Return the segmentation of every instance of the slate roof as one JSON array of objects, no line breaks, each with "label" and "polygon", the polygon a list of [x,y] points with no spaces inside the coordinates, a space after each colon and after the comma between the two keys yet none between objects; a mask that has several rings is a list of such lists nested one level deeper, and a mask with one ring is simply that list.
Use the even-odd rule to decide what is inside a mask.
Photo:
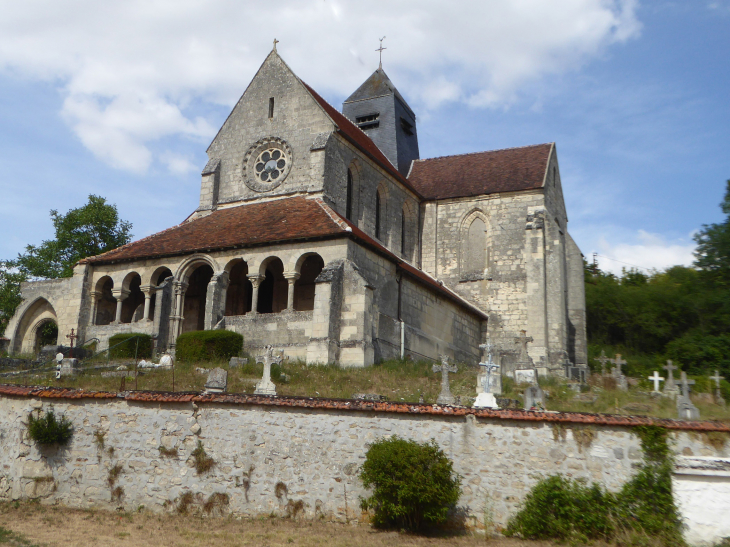
[{"label": "slate roof", "polygon": [[391,402],[381,402],[357,400],[283,396],[261,396],[246,394],[222,393],[165,392],[157,391],[97,392],[81,389],[0,384],[0,396],[33,397],[59,399],[123,399],[128,401],[178,404],[182,402],[260,406],[267,407],[286,407],[341,411],[396,413],[463,417],[470,414],[479,418],[539,422],[593,424],[612,426],[627,426],[656,425],[674,430],[697,431],[717,431],[730,432],[730,424],[717,421],[685,421],[638,416],[579,413],[547,412],[517,410],[477,409],[430,404]]},{"label": "slate roof", "polygon": [[411,113],[415,116],[405,100],[394,85],[382,68],[379,68],[352,94],[343,102],[349,103],[372,98],[389,95],[395,95]]},{"label": "slate roof", "polygon": [[418,160],[413,162],[408,179],[422,197],[428,200],[476,196],[500,192],[509,192],[542,188],[544,182],[550,156],[555,143],[547,143],[538,145]]}]

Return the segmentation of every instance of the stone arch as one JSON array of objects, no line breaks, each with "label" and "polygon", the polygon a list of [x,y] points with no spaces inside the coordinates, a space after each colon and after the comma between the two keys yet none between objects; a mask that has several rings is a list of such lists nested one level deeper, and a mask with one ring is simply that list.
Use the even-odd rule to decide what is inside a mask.
[{"label": "stone arch", "polygon": [[270,256],[263,261],[259,268],[259,274],[261,281],[258,289],[257,308],[257,313],[278,313],[287,308],[288,283],[284,276],[284,268],[283,263],[279,257],[275,256]]},{"label": "stone arch", "polygon": [[347,169],[346,175],[345,198],[345,205],[344,210],[346,218],[357,225],[359,217],[359,207],[360,185],[362,178],[362,168],[357,158],[354,158],[350,163]]},{"label": "stone arch", "polygon": [[166,279],[173,276],[171,269],[165,266],[160,266],[153,271],[147,279],[147,283],[151,292],[148,318],[154,318],[156,310],[158,298],[155,288],[162,284]]},{"label": "stone arch", "polygon": [[224,269],[228,274],[229,278],[229,282],[226,294],[226,299],[224,315],[229,316],[243,315],[251,311],[252,307],[252,302],[253,286],[248,276],[249,270],[248,263],[242,258],[230,260]]},{"label": "stone arch", "polygon": [[56,312],[51,303],[46,299],[42,297],[38,297],[27,305],[20,315],[13,339],[13,345],[10,350],[14,353],[25,353],[30,354],[36,352],[37,338],[39,329],[45,324],[52,320],[58,326],[58,320]]},{"label": "stone arch", "polygon": [[[48,317],[37,322],[33,328],[33,353],[36,354],[46,345],[59,345],[59,337],[58,324],[55,319]],[[45,340],[46,332],[46,327],[51,325],[54,327],[51,331],[51,336]]]},{"label": "stone arch", "polygon": [[183,270],[183,266],[178,270],[187,286],[184,293],[183,318],[181,333],[192,331],[205,330],[205,316],[207,300],[208,286],[214,274],[214,267],[206,260],[191,261]]},{"label": "stone arch", "polygon": [[120,321],[122,323],[129,323],[140,320],[142,318],[144,307],[144,295],[141,290],[142,279],[139,273],[133,271],[126,274],[122,282],[122,294],[128,294],[123,300]]},{"label": "stone arch", "polygon": [[202,254],[195,254],[184,260],[180,265],[174,275],[175,280],[181,282],[186,282],[192,273],[200,266],[206,264],[211,268],[213,272],[218,272],[222,270],[214,259],[208,255]]},{"label": "stone arch", "polygon": [[96,309],[91,311],[94,313],[93,324],[98,325],[107,325],[114,321],[116,310],[116,300],[113,295],[112,290],[114,286],[114,281],[110,276],[105,275],[96,282],[95,289],[97,294],[96,299]]},{"label": "stone arch", "polygon": [[399,251],[404,258],[412,262],[415,261],[418,237],[417,236],[418,227],[417,224],[417,215],[415,210],[415,206],[410,200],[406,199],[403,204],[401,212],[400,241]]},{"label": "stone arch", "polygon": [[488,235],[487,231],[488,217],[481,209],[473,209],[465,215],[461,223],[460,234],[460,273],[462,279],[468,278],[483,279],[488,269],[489,255]]},{"label": "stone arch", "polygon": [[374,221],[374,229],[373,233],[375,238],[383,242],[387,242],[388,232],[389,234],[387,218],[389,195],[388,189],[385,183],[381,182],[376,189],[374,205],[375,210]]},{"label": "stone arch", "polygon": [[294,282],[293,305],[293,309],[297,311],[311,311],[314,309],[315,291],[316,286],[315,281],[324,267],[324,261],[318,253],[314,252],[310,252],[302,254],[297,261],[296,272],[300,274],[299,278]]}]

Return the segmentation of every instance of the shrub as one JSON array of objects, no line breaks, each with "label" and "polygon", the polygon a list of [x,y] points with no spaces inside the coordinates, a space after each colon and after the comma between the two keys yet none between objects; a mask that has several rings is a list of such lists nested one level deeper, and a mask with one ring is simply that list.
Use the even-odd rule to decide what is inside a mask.
[{"label": "shrub", "polygon": [[118,359],[135,358],[135,351],[137,358],[151,358],[152,354],[152,339],[150,335],[141,333],[122,333],[114,335],[109,339],[110,355],[110,359]]},{"label": "shrub", "polygon": [[176,356],[178,360],[186,362],[195,362],[217,360],[227,360],[239,354],[243,346],[243,338],[240,334],[225,330],[212,330],[210,331],[195,331],[181,334],[176,340]]},{"label": "shrub", "polygon": [[73,424],[64,416],[57,420],[52,409],[43,416],[36,418],[30,413],[28,428],[29,436],[37,443],[43,445],[50,445],[54,444],[65,445],[69,442],[73,434]]},{"label": "shrub", "polygon": [[455,507],[461,493],[461,478],[453,472],[453,464],[434,441],[424,444],[394,436],[389,439],[381,439],[369,447],[360,475],[363,485],[367,488],[373,487],[373,494],[368,498],[360,500],[363,510],[373,509],[374,513],[374,525],[385,527],[395,527],[412,531],[444,523],[450,510]]}]

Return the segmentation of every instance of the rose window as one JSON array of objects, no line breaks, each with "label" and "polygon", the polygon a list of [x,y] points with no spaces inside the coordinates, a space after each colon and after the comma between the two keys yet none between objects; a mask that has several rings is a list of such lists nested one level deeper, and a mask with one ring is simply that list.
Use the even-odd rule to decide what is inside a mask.
[{"label": "rose window", "polygon": [[287,165],[287,161],[286,157],[280,149],[274,148],[270,148],[260,153],[255,162],[254,167],[257,178],[263,182],[277,182],[280,177],[285,173]]}]

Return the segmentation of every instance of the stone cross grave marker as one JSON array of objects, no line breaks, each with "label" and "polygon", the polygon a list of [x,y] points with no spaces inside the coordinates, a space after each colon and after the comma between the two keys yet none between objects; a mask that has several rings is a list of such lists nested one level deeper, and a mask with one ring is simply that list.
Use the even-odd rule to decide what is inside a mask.
[{"label": "stone cross grave marker", "polygon": [[628,391],[628,385],[627,380],[621,369],[622,366],[627,364],[627,362],[621,358],[621,354],[616,354],[615,358],[609,361],[615,365],[611,371],[611,375],[615,378],[618,389],[624,391]]},{"label": "stone cross grave marker", "polygon": [[685,419],[692,420],[699,419],[700,415],[698,410],[691,401],[689,394],[689,390],[690,386],[695,384],[695,380],[688,380],[685,372],[681,371],[681,395],[677,400],[678,419]]},{"label": "stone cross grave marker", "polygon": [[603,351],[602,349],[600,357],[596,358],[593,359],[597,361],[601,364],[601,375],[604,376],[606,375],[606,363],[611,362],[610,358],[606,357],[604,349]]},{"label": "stone cross grave marker", "polygon": [[664,381],[663,377],[659,376],[658,371],[654,371],[654,375],[647,378],[654,383],[654,387],[653,392],[659,392],[659,382]]},{"label": "stone cross grave marker", "polygon": [[492,343],[488,342],[479,346],[481,349],[485,350],[486,356],[485,362],[480,362],[478,366],[482,367],[482,372],[478,375],[477,398],[473,405],[476,408],[498,408],[494,394],[501,394],[501,377],[499,373],[499,366],[492,361]]},{"label": "stone cross grave marker", "polygon": [[534,341],[532,337],[527,337],[525,329],[520,331],[520,336],[514,338],[515,344],[520,344],[519,354],[517,363],[528,363],[530,358],[527,349],[527,344]]},{"label": "stone cross grave marker", "polygon": [[724,379],[724,377],[719,376],[719,371],[715,369],[715,375],[709,377],[710,380],[715,381],[716,385],[715,394],[715,402],[716,404],[724,406],[726,402],[722,396],[720,388],[720,381]]},{"label": "stone cross grave marker", "polygon": [[433,365],[432,370],[435,372],[441,372],[442,376],[441,385],[441,391],[437,399],[437,404],[450,405],[454,404],[455,399],[450,390],[448,375],[450,372],[454,373],[458,370],[456,365],[449,365],[447,356],[441,355],[441,365]]},{"label": "stone cross grave marker", "polygon": [[257,362],[262,362],[264,366],[263,376],[262,380],[257,383],[254,393],[256,395],[276,395],[276,386],[271,380],[271,364],[279,364],[283,359],[283,352],[280,352],[278,355],[274,356],[273,346],[267,345],[265,349],[265,353],[263,357],[257,359]]},{"label": "stone cross grave marker", "polygon": [[689,399],[689,387],[695,384],[695,380],[689,380],[687,377],[686,372],[682,371],[681,374],[681,389],[682,397]]},{"label": "stone cross grave marker", "polygon": [[678,369],[673,364],[672,360],[667,360],[667,365],[663,367],[668,372],[668,376],[666,381],[664,385],[664,393],[673,392],[677,393],[678,389],[675,380],[674,381],[673,371]]}]

